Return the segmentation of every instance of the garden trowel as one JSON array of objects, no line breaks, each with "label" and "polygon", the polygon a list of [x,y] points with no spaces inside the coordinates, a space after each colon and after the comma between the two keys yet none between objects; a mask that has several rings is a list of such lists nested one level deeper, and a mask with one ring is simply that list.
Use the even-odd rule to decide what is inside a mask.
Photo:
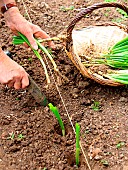
[{"label": "garden trowel", "polygon": [[37,103],[38,103],[43,106],[47,106],[48,102],[48,101],[45,95],[42,93],[40,88],[33,79],[29,76],[29,86],[27,88],[28,92],[31,93],[32,97],[33,96]]},{"label": "garden trowel", "polygon": [[[41,90],[34,80],[32,79],[30,75],[29,76],[29,86],[27,88],[28,92],[31,93],[32,97],[33,96],[37,103],[38,103],[42,106],[47,106],[48,105],[48,101],[46,97],[41,91]],[[6,49],[5,51],[4,51],[6,55],[10,57],[12,60],[13,58],[12,53]]]}]

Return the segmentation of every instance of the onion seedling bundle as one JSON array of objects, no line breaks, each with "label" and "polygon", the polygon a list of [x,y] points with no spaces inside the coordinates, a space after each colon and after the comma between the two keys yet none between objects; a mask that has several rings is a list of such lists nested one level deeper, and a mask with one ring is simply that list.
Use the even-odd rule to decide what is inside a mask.
[{"label": "onion seedling bundle", "polygon": [[62,130],[62,135],[65,136],[65,128],[62,120],[58,110],[57,107],[53,106],[52,102],[51,104],[50,102],[48,105],[50,109],[53,113],[57,119]]},{"label": "onion seedling bundle", "polygon": [[116,71],[114,71],[106,75],[106,77],[107,77],[123,84],[128,84],[128,37],[124,38],[124,39],[120,41],[111,48],[110,53],[109,53],[106,55],[105,56],[109,66],[113,67],[114,68],[119,69]]},{"label": "onion seedling bundle", "polygon": [[112,67],[122,69],[128,69],[128,37],[124,38],[124,39],[120,41],[111,48],[109,53],[102,56],[106,57],[105,58],[106,64]]},{"label": "onion seedling bundle", "polygon": [[94,53],[94,58],[91,58],[91,57],[87,60],[89,60],[89,64],[85,63],[86,67],[88,65],[97,66],[102,64],[108,66],[105,72],[99,71],[98,73],[102,76],[110,79],[123,84],[128,84],[128,36],[122,40],[118,42],[112,47],[110,48],[108,53],[106,54],[105,54],[96,55],[96,58]]},{"label": "onion seedling bundle", "polygon": [[76,162],[77,168],[79,166],[79,162],[80,148],[80,126],[77,122],[75,126],[76,132]]}]

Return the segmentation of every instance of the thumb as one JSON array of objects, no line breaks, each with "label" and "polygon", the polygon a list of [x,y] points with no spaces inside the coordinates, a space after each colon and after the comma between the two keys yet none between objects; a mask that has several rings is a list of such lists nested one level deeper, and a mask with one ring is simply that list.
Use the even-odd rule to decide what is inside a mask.
[{"label": "thumb", "polygon": [[28,75],[24,75],[22,79],[22,87],[23,89],[27,87],[29,84],[29,80]]},{"label": "thumb", "polygon": [[31,33],[27,33],[27,35],[26,36],[32,47],[33,48],[36,50],[38,49],[38,46],[32,34]]}]

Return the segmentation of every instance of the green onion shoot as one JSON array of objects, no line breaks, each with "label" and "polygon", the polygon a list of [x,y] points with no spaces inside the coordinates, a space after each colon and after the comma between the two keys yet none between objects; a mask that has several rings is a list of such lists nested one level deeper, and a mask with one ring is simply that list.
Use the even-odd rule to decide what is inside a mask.
[{"label": "green onion shoot", "polygon": [[79,157],[80,153],[80,126],[77,122],[75,126],[76,132],[76,164],[78,168],[79,164],[79,159],[80,155]]},{"label": "green onion shoot", "polygon": [[[19,36],[14,36],[13,39],[13,44],[16,45],[23,44],[24,42],[32,49],[34,53],[40,61],[43,67],[45,72],[46,78],[48,85],[50,82],[50,81],[47,70],[46,66],[39,52],[31,47],[31,45],[27,38],[22,34],[19,32]],[[41,44],[42,40],[35,39],[37,44],[38,44],[38,46],[41,50],[43,52],[48,56],[52,63],[55,71],[58,72],[57,66],[53,59],[51,55],[45,47]]]},{"label": "green onion shoot", "polygon": [[120,70],[116,71],[109,73],[105,75],[104,76],[113,80],[121,83],[124,84],[128,85],[128,70]]},{"label": "green onion shoot", "polygon": [[62,135],[65,136],[65,128],[62,120],[58,110],[57,107],[53,106],[52,102],[51,104],[50,102],[48,105],[50,109],[53,113],[57,119],[62,130]]}]

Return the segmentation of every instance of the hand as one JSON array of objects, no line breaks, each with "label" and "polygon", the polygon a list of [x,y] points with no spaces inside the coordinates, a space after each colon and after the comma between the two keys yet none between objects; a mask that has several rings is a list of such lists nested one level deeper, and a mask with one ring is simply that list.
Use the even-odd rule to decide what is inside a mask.
[{"label": "hand", "polygon": [[28,74],[25,72],[24,68],[19,65],[14,61],[11,59],[2,51],[0,54],[0,83],[3,84],[7,85],[9,87],[14,87],[16,89],[24,88],[28,86],[29,84]]},{"label": "hand", "polygon": [[[41,39],[49,38],[49,35],[44,32],[40,27],[29,22],[21,15],[17,7],[13,7],[15,8],[10,8],[4,15],[6,22],[8,26],[13,32],[16,35],[18,35],[18,32],[20,32],[27,37],[30,43],[35,50],[39,49],[38,48],[38,44],[37,46],[35,39],[34,41],[34,37],[37,38],[43,38]],[[48,42],[48,44],[51,48],[55,48],[54,43],[52,42]]]}]

